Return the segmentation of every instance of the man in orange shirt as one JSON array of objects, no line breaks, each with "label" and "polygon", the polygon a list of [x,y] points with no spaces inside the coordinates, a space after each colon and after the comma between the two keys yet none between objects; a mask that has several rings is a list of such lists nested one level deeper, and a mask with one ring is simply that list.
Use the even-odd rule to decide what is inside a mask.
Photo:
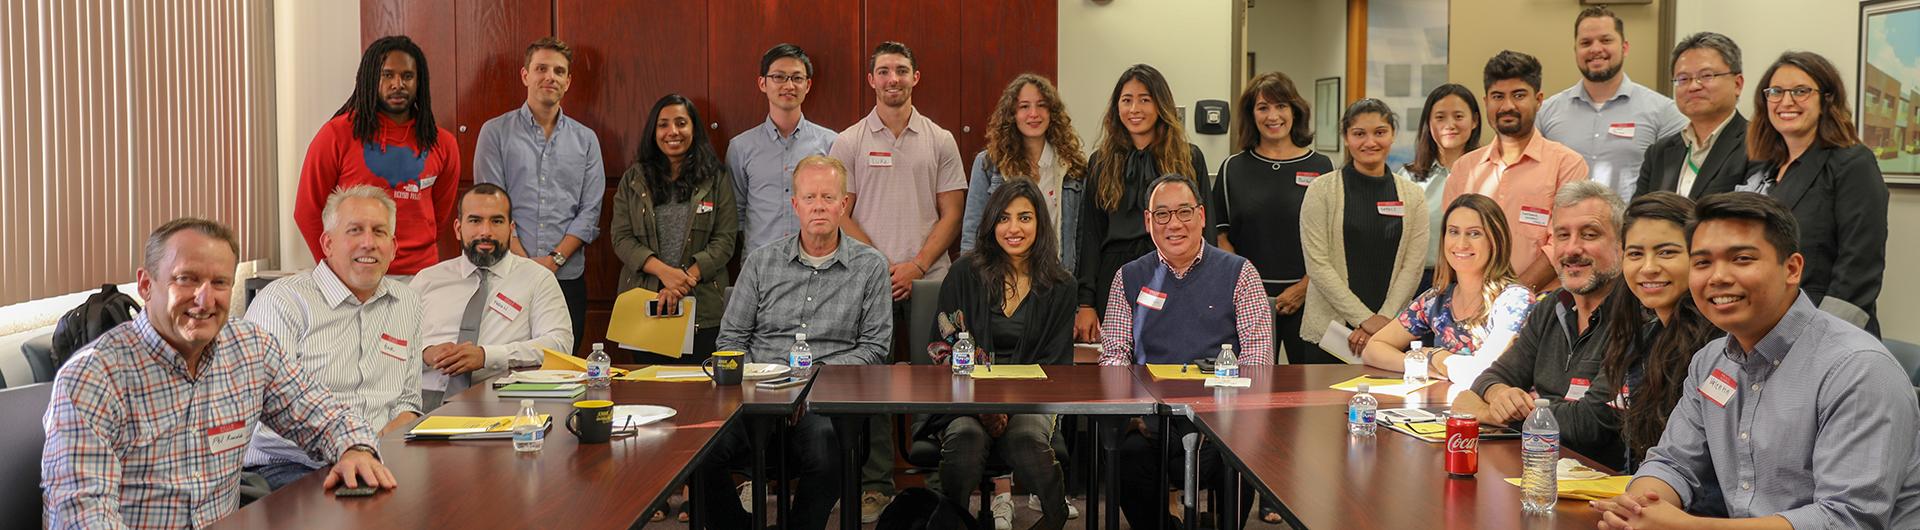
[{"label": "man in orange shirt", "polygon": [[1528,289],[1541,292],[1557,287],[1556,275],[1544,252],[1549,236],[1548,221],[1557,191],[1568,182],[1590,179],[1586,161],[1570,148],[1541,136],[1535,128],[1535,116],[1542,102],[1540,63],[1533,56],[1508,50],[1490,59],[1483,70],[1485,111],[1497,134],[1497,141],[1462,156],[1454,165],[1443,194],[1448,204],[1463,193],[1476,193],[1492,197],[1505,213],[1512,237],[1512,266]]}]

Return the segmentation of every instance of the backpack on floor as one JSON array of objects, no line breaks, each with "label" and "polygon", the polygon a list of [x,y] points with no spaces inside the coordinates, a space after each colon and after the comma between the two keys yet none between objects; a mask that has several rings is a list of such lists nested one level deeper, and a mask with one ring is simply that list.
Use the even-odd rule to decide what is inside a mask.
[{"label": "backpack on floor", "polygon": [[106,332],[122,323],[132,320],[141,308],[138,302],[132,297],[119,291],[113,284],[103,284],[98,292],[91,295],[81,304],[63,315],[57,322],[52,339],[52,367],[56,370],[77,352]]},{"label": "backpack on floor", "polygon": [[874,530],[964,530],[977,527],[978,520],[968,514],[965,505],[957,505],[927,488],[909,488],[901,491],[881,514],[876,522]]}]

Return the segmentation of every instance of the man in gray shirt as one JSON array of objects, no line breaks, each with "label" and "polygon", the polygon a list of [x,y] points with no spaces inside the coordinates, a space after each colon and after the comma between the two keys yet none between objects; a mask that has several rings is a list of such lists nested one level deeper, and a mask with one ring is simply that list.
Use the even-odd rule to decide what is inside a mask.
[{"label": "man in gray shirt", "polygon": [[1539,110],[1538,129],[1547,138],[1563,144],[1582,155],[1589,166],[1591,179],[1607,185],[1620,197],[1633,197],[1645,150],[1658,139],[1680,132],[1689,123],[1670,98],[1630,80],[1621,70],[1629,47],[1624,34],[1624,22],[1605,6],[1590,6],[1577,15],[1575,58],[1583,78],[1581,82],[1549,98]]},{"label": "man in gray shirt", "polygon": [[789,205],[791,177],[799,161],[810,155],[825,155],[838,135],[835,131],[806,120],[800,109],[810,89],[813,69],[810,59],[798,46],[784,43],[767,50],[761,61],[757,87],[768,97],[768,115],[765,122],[734,137],[729,141],[726,164],[731,172],[740,224],[744,233],[743,257],[765,244],[793,235],[799,231],[798,221]]},{"label": "man in gray shirt", "polygon": [[1605,185],[1585,179],[1565,185],[1556,196],[1550,217],[1549,256],[1562,286],[1536,304],[1505,353],[1474,381],[1470,392],[1463,392],[1455,399],[1454,410],[1474,414],[1486,423],[1516,425],[1534,411],[1533,398],[1548,398],[1565,446],[1610,467],[1623,468],[1626,451],[1621,441],[1617,414],[1607,406],[1617,385],[1600,380],[1608,326],[1608,296],[1621,285],[1619,264],[1622,248],[1618,227],[1626,206]]},{"label": "man in gray shirt", "polygon": [[554,272],[568,307],[571,324],[577,336],[584,336],[587,299],[584,272],[584,248],[599,234],[599,218],[606,186],[601,149],[595,132],[561,113],[560,100],[571,85],[571,49],[560,40],[547,36],[527,46],[521,76],[528,93],[524,106],[492,119],[483,125],[473,153],[475,183],[490,183],[503,187],[513,199],[512,218],[517,224],[508,249]]},{"label": "man in gray shirt", "polygon": [[[1905,372],[1879,341],[1854,325],[1819,310],[1798,287],[1806,263],[1798,251],[1798,225],[1791,212],[1771,197],[1736,191],[1702,199],[1689,230],[1693,268],[1689,279],[1693,300],[1709,320],[1729,335],[1708,343],[1692,359],[1681,399],[1672,411],[1659,444],[1652,449],[1624,495],[1592,504],[1603,513],[1604,528],[1920,528],[1920,453],[1920,405]],[[1688,514],[1685,509],[1711,487],[1723,491],[1729,520],[1710,521]]]}]

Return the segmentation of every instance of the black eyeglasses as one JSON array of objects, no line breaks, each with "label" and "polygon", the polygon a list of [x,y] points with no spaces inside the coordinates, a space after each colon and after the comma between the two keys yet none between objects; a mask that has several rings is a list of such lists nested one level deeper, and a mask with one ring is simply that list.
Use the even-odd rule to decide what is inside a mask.
[{"label": "black eyeglasses", "polygon": [[807,82],[810,78],[805,75],[766,74],[762,77],[775,84],[785,84],[790,82],[798,84]]},{"label": "black eyeglasses", "polygon": [[1781,101],[1783,97],[1790,94],[1795,101],[1805,101],[1809,96],[1817,91],[1815,88],[1800,86],[1789,89],[1777,87],[1769,87],[1761,90],[1768,102],[1776,102]]},{"label": "black eyeglasses", "polygon": [[1672,83],[1676,88],[1688,86],[1692,82],[1698,81],[1703,85],[1707,84],[1721,77],[1735,75],[1739,74],[1740,72],[1729,71],[1720,73],[1704,73],[1696,76],[1683,74],[1677,76],[1672,79]]},{"label": "black eyeglasses", "polygon": [[1151,212],[1152,218],[1156,224],[1163,225],[1169,223],[1172,218],[1177,217],[1180,222],[1190,222],[1195,218],[1196,206],[1188,205],[1173,209],[1156,209]]}]

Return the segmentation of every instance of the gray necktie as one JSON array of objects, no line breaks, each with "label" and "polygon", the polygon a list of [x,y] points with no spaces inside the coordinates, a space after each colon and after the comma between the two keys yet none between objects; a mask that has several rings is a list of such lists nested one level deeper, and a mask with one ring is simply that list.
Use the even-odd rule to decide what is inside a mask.
[{"label": "gray necktie", "polygon": [[[459,327],[456,343],[461,344],[476,342],[482,317],[486,309],[490,295],[490,280],[491,274],[489,268],[480,268],[477,273],[479,274],[479,284],[475,292],[468,302]],[[443,396],[450,397],[463,391],[471,385],[471,372],[450,376]]]}]

